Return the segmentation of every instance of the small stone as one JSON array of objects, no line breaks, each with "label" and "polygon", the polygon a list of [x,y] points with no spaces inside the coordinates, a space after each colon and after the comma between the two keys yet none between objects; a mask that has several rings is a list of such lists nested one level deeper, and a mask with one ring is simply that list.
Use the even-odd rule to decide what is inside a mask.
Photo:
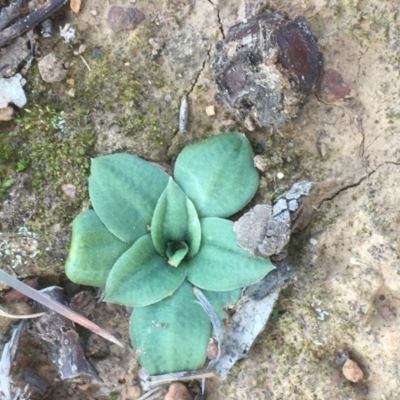
[{"label": "small stone", "polygon": [[354,383],[356,383],[362,380],[364,376],[363,372],[356,362],[350,359],[347,359],[342,368],[343,375],[344,375],[346,379]]},{"label": "small stone", "polygon": [[0,109],[0,121],[9,121],[13,119],[14,109],[10,106],[3,108]]},{"label": "small stone", "polygon": [[325,144],[323,143],[321,143],[320,148],[320,153],[322,158],[326,158],[325,157],[327,153],[327,148]]},{"label": "small stone", "polygon": [[253,160],[255,168],[262,172],[265,172],[267,165],[267,163],[265,159],[260,155],[256,155]]},{"label": "small stone", "polygon": [[61,60],[57,59],[54,53],[49,53],[39,61],[38,65],[39,71],[41,76],[44,81],[49,83],[58,82],[62,81],[66,76],[67,72],[62,63]]},{"label": "small stone", "polygon": [[209,116],[214,116],[215,114],[215,109],[213,105],[209,105],[211,106],[207,106],[205,110],[205,111],[208,117]]},{"label": "small stone", "polygon": [[81,44],[78,49],[78,55],[79,55],[84,53],[87,47],[85,44]]},{"label": "small stone", "polygon": [[284,178],[284,174],[282,172],[278,172],[277,175],[277,179],[281,180],[282,179]]},{"label": "small stone", "polygon": [[77,200],[76,199],[77,189],[75,185],[71,184],[63,184],[61,187],[61,188],[65,195],[71,199],[73,201]]},{"label": "small stone", "polygon": [[97,16],[98,14],[97,10],[90,10],[90,12],[93,16]]},{"label": "small stone", "polygon": [[127,398],[132,399],[132,400],[137,399],[141,396],[142,392],[140,385],[134,385],[127,388],[126,389]]},{"label": "small stone", "polygon": [[[20,300],[28,301],[30,298],[14,289],[12,289],[6,293],[2,296],[2,299],[6,302],[12,302]],[[33,288],[38,290],[39,288],[39,284],[38,279],[36,276],[35,278],[29,279],[24,279],[23,283]]]},{"label": "small stone", "polygon": [[126,7],[112,6],[109,11],[107,20],[112,30],[116,33],[125,30],[132,30],[136,29],[139,24],[145,19],[145,16],[139,9],[131,7]]},{"label": "small stone", "polygon": [[387,305],[385,305],[380,308],[379,312],[382,318],[388,321],[390,321],[396,319],[396,313]]},{"label": "small stone", "polygon": [[4,78],[0,79],[0,108],[6,108],[10,102],[21,108],[25,105],[27,100],[23,87],[26,81],[20,74],[16,74],[16,75],[10,78]]},{"label": "small stone", "polygon": [[185,385],[179,382],[178,382],[171,384],[167,393],[164,398],[164,400],[193,400],[192,397],[189,392]]},{"label": "small stone", "polygon": [[162,45],[155,40],[154,38],[150,38],[149,41],[149,43],[155,51],[155,53],[156,53],[162,49]]},{"label": "small stone", "polygon": [[341,74],[337,71],[333,69],[327,69],[323,75],[322,84],[322,90],[337,99],[350,98],[354,97],[354,92],[351,85],[347,84],[344,80]]},{"label": "small stone", "polygon": [[72,88],[70,89],[66,92],[68,96],[73,97],[75,97],[75,89]]},{"label": "small stone", "polygon": [[318,244],[318,241],[314,238],[310,238],[310,239],[309,241],[312,246],[314,246]]},{"label": "small stone", "polygon": [[68,78],[66,82],[70,85],[72,86],[75,85],[75,79],[73,78]]},{"label": "small stone", "polygon": [[1,50],[0,61],[0,77],[9,77],[14,76],[18,69],[19,69],[19,65],[31,55],[29,48],[28,50],[27,40],[26,38],[18,37],[10,43],[7,47],[3,47]]},{"label": "small stone", "polygon": [[207,359],[211,360],[216,358],[218,354],[218,347],[216,343],[211,343],[208,345],[207,354]]},{"label": "small stone", "polygon": [[71,0],[70,2],[70,6],[71,10],[75,13],[79,13],[81,6],[82,0]]},{"label": "small stone", "polygon": [[341,366],[349,359],[349,355],[348,351],[345,351],[337,353],[335,360],[336,365]]}]

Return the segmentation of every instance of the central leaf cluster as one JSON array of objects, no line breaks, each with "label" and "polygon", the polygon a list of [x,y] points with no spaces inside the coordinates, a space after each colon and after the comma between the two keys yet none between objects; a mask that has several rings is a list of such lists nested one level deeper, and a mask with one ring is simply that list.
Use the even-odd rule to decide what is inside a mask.
[{"label": "central leaf cluster", "polygon": [[241,288],[261,280],[274,267],[268,259],[253,256],[237,245],[232,221],[225,219],[242,209],[253,197],[258,187],[259,177],[253,163],[253,151],[246,137],[238,132],[218,135],[199,143],[186,147],[177,158],[173,177],[168,176],[163,170],[135,156],[127,154],[114,154],[92,159],[89,192],[93,208],[78,215],[73,223],[71,248],[66,264],[66,274],[73,281],[80,284],[105,287],[105,301],[134,307],[130,324],[130,334],[134,346],[140,355],[139,362],[152,374],[167,373],[200,368],[204,362],[211,329],[210,321],[193,294],[192,285],[201,289],[221,319],[225,316],[224,306],[239,300]]},{"label": "central leaf cluster", "polygon": [[160,255],[167,257],[169,265],[176,267],[180,264],[183,259],[189,259],[196,255],[200,248],[201,240],[201,224],[195,207],[192,202],[179,187],[171,177],[167,186],[160,197],[154,212],[151,224],[151,235],[153,242],[155,248]]}]

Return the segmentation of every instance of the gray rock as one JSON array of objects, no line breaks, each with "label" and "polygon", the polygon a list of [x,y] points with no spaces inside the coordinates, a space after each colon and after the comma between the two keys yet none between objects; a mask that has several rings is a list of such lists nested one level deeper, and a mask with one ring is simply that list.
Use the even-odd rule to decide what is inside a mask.
[{"label": "gray rock", "polygon": [[58,82],[62,81],[67,76],[67,71],[64,67],[61,60],[57,59],[54,53],[49,53],[40,60],[38,64],[39,70],[41,76],[44,81],[49,83]]}]

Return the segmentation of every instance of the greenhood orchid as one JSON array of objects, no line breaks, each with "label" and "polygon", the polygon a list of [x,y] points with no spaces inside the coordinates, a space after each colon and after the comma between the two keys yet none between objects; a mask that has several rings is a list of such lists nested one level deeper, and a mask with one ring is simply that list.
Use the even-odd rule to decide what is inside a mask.
[{"label": "greenhood orchid", "polygon": [[78,215],[73,223],[72,241],[65,272],[72,281],[86,285],[105,287],[105,301],[134,307],[130,323],[130,336],[141,363],[151,375],[201,368],[205,361],[207,347],[211,334],[211,323],[206,313],[196,301],[192,286],[198,287],[210,301],[219,317],[224,318],[224,306],[237,302],[242,288],[258,281],[274,268],[268,259],[253,256],[237,245],[232,221],[225,219],[239,211],[252,199],[258,187],[259,175],[253,164],[253,151],[246,137],[239,133],[224,133],[187,147],[177,156],[173,178],[156,166],[130,154],[114,154],[92,159],[89,192],[93,208]]}]

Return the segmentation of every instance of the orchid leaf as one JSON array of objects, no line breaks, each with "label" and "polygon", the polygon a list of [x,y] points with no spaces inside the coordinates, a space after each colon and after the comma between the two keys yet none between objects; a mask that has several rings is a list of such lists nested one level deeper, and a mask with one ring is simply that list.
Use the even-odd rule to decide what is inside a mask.
[{"label": "orchid leaf", "polygon": [[166,254],[168,258],[168,262],[171,266],[176,267],[177,267],[187,254],[189,250],[189,249],[188,245],[184,242],[169,242],[167,245],[167,249]]},{"label": "orchid leaf", "polygon": [[[155,247],[160,254],[165,256],[167,252],[168,243],[174,243],[185,242],[188,247],[187,257],[192,257],[198,252],[201,240],[201,231],[200,222],[195,208],[193,204],[175,182],[171,177],[167,186],[161,196],[155,209],[151,225],[151,235]],[[170,250],[172,245],[169,245]]]},{"label": "orchid leaf", "polygon": [[182,283],[186,276],[186,269],[181,267],[174,268],[168,264],[166,260],[157,253],[152,242],[150,234],[147,234],[139,239],[117,260],[110,273],[106,283],[106,301],[136,307],[140,307],[155,303],[172,294]]},{"label": "orchid leaf", "polygon": [[160,196],[168,182],[168,175],[159,168],[137,157],[127,154],[115,154],[92,159],[91,174],[89,180],[89,192],[93,207],[100,219],[108,229],[112,233],[122,241],[131,244],[136,240],[147,233],[155,207]]},{"label": "orchid leaf", "polygon": [[233,290],[229,291],[213,291],[203,290],[202,292],[204,296],[208,299],[220,321],[222,327],[224,327],[224,320],[228,318],[228,314],[224,309],[232,307],[239,301],[242,292],[242,288]]},{"label": "orchid leaf", "polygon": [[250,144],[245,136],[239,133],[227,133],[214,136],[202,142],[188,146],[180,153],[176,161],[174,176],[176,182],[193,202],[200,217],[224,217],[232,215],[244,207],[254,195],[258,187],[259,181],[258,173],[254,166],[253,160],[254,154]]},{"label": "orchid leaf", "polygon": [[173,295],[155,304],[145,307],[135,308],[132,314],[130,324],[130,335],[134,348],[139,355],[139,363],[152,375],[199,369],[204,364],[208,342],[211,331],[211,326],[208,316],[197,302],[190,284],[184,282]]},{"label": "orchid leaf", "polygon": [[233,230],[233,222],[228,220],[217,218],[205,218],[201,220],[202,234],[202,243],[198,254],[192,260],[184,260],[180,265],[188,268],[188,280],[194,285],[202,289],[213,291],[227,291],[250,285],[258,281],[274,268],[270,260],[260,257],[254,257],[247,251],[239,247],[236,243],[236,234]]},{"label": "orchid leaf", "polygon": [[66,275],[75,283],[92,286],[104,286],[110,271],[116,261],[130,246],[112,235],[100,220],[94,210],[87,210],[76,217],[73,223],[71,246],[65,268]]}]

